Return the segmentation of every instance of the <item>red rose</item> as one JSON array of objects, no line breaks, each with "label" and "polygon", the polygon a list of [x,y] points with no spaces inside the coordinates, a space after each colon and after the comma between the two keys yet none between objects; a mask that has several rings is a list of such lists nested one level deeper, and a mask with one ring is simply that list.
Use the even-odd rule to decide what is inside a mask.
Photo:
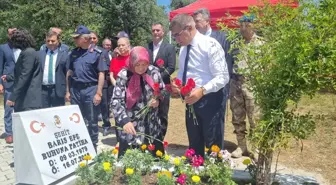
[{"label": "red rose", "polygon": [[174,78],[174,82],[176,86],[181,87],[182,85],[182,81],[180,79]]},{"label": "red rose", "polygon": [[164,60],[160,59],[159,58],[156,62],[157,66],[161,68],[164,67]]},{"label": "red rose", "polygon": [[148,146],[148,150],[153,151],[155,150],[155,145],[151,144],[149,145]]},{"label": "red rose", "polygon": [[164,140],[163,145],[165,149],[168,145],[168,142],[166,141],[165,142]]},{"label": "red rose", "polygon": [[195,81],[191,78],[189,78],[187,82],[187,85],[191,87],[192,89],[196,87]]}]

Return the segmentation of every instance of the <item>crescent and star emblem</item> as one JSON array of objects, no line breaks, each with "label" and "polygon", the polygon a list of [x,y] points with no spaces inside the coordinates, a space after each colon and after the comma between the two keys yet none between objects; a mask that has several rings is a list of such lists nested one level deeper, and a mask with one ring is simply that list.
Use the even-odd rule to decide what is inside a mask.
[{"label": "crescent and star emblem", "polygon": [[69,116],[70,121],[72,121],[76,123],[79,123],[80,122],[80,118],[79,114],[75,113],[74,112],[70,118]]},{"label": "crescent and star emblem", "polygon": [[[45,127],[45,124],[43,123],[39,123],[38,121],[34,120],[32,121],[31,121],[30,125],[30,129],[33,130],[31,131],[37,134],[41,131],[41,129]],[[36,126],[36,124],[40,126],[39,130],[38,128],[37,130],[35,124]]]}]

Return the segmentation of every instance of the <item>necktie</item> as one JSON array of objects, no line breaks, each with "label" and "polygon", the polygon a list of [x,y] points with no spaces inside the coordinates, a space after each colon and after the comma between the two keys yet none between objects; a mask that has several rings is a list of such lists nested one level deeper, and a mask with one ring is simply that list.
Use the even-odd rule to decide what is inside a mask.
[{"label": "necktie", "polygon": [[184,68],[182,80],[182,85],[185,85],[186,83],[186,79],[188,64],[189,58],[189,54],[191,47],[191,45],[189,45],[187,46],[187,50],[184,66]]},{"label": "necktie", "polygon": [[48,83],[52,84],[53,82],[53,72],[54,74],[53,65],[53,56],[54,52],[52,51],[50,51],[49,63],[48,74]]}]

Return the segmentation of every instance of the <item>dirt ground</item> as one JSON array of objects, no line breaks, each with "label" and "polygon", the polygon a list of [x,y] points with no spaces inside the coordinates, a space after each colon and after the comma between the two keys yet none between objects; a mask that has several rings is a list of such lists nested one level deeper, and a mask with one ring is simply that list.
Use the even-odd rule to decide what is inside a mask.
[{"label": "dirt ground", "polygon": [[[307,172],[321,174],[323,178],[333,184],[336,182],[336,177],[333,172],[336,172],[336,147],[336,94],[320,94],[312,99],[304,97],[301,101],[297,111],[304,113],[309,112],[316,116],[320,115],[320,119],[316,119],[316,133],[312,135],[309,139],[303,141],[303,150],[301,153],[301,142],[293,141],[292,142],[287,150],[281,150],[279,159],[279,163],[283,166],[295,169],[301,169]],[[180,99],[171,99],[169,115],[169,124],[167,134],[165,140],[169,142],[169,148],[176,155],[183,155],[188,145],[185,123],[185,108]],[[236,147],[236,141],[231,122],[231,112],[229,109],[226,117],[225,132],[225,148],[231,153]],[[106,147],[106,143],[117,143],[114,139],[107,137],[106,139],[102,139],[102,142]],[[0,96],[0,106],[2,106],[3,100],[2,96]],[[278,172],[283,172],[279,168]]]},{"label": "dirt ground", "polygon": [[[301,169],[308,172],[321,174],[324,178],[332,184],[332,182],[336,182],[336,177],[334,174],[336,171],[336,158],[334,154],[336,153],[336,95],[328,94],[321,94],[311,99],[304,97],[300,103],[298,110],[300,112],[310,112],[314,115],[323,115],[324,118],[320,119],[316,119],[316,133],[312,135],[309,139],[303,141],[303,150],[301,153],[301,142],[293,141],[287,150],[281,150],[279,157],[279,164],[295,169]],[[179,99],[172,99],[171,101],[169,115],[169,124],[166,139],[172,148],[186,148],[188,145],[188,141],[186,133],[184,109],[184,106]],[[226,118],[227,120],[225,126],[225,149],[231,152],[236,148],[236,141],[231,122],[231,111],[229,110]],[[277,171],[281,173],[281,169]]]}]

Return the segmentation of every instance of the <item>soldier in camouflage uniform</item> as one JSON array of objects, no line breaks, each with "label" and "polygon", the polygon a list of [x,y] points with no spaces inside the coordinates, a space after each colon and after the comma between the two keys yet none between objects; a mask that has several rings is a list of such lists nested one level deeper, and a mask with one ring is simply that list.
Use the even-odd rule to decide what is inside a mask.
[{"label": "soldier in camouflage uniform", "polygon": [[[245,119],[247,114],[247,116],[250,126],[250,131],[255,128],[255,124],[254,115],[255,109],[253,93],[250,91],[248,86],[246,82],[249,79],[238,73],[238,69],[243,69],[247,67],[247,61],[239,61],[234,64],[234,69],[230,83],[230,108],[232,112],[232,121],[234,128],[234,132],[237,136],[238,146],[236,150],[232,152],[232,157],[238,158],[244,155],[249,155],[249,154],[246,142],[246,137],[247,132]],[[252,28],[252,24],[253,18],[244,16],[244,19],[241,19],[240,30],[242,35],[245,40],[246,44],[253,44],[258,39]]]}]

